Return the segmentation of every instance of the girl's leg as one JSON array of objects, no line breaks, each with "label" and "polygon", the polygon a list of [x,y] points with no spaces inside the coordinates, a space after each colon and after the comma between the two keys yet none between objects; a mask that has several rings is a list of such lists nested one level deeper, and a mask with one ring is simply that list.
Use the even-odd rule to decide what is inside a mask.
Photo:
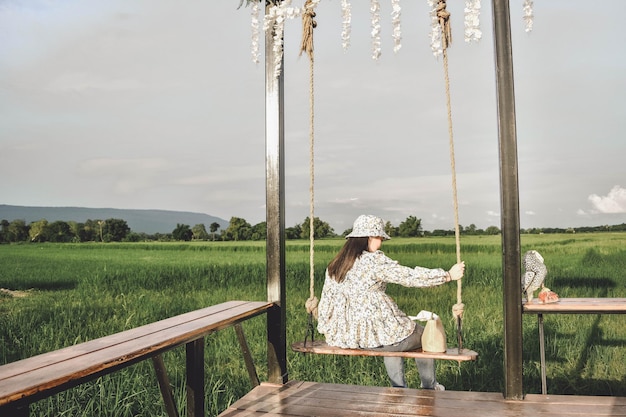
[{"label": "girl's leg", "polygon": [[435,389],[436,384],[437,384],[435,372],[435,361],[432,359],[416,359],[415,360],[419,373],[421,381],[421,388],[426,389]]},{"label": "girl's leg", "polygon": [[[384,357],[385,366],[391,383],[393,387],[407,387],[404,372],[404,361],[402,357]],[[433,389],[437,386],[436,375],[436,369],[434,360],[430,359],[415,359],[421,381],[421,388],[428,389]],[[417,325],[415,331],[404,340],[394,345],[376,348],[373,350],[392,351],[403,351],[412,350],[421,347],[421,336],[423,332],[423,326]]]},{"label": "girl's leg", "polygon": [[392,387],[407,388],[404,371],[404,359],[401,357],[384,357],[384,362]]}]

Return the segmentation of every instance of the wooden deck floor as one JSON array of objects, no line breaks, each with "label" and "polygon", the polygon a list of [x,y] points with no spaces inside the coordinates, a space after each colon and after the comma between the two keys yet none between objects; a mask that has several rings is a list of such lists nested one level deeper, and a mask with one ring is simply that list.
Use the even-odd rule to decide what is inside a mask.
[{"label": "wooden deck floor", "polygon": [[346,385],[291,381],[285,385],[261,384],[222,413],[221,417],[250,416],[284,417],[289,416],[330,416],[334,417],[355,416],[386,416],[489,417],[563,417],[626,416],[626,397],[616,397],[548,395],[531,394],[521,401],[504,400],[501,393],[453,391],[439,391]]}]

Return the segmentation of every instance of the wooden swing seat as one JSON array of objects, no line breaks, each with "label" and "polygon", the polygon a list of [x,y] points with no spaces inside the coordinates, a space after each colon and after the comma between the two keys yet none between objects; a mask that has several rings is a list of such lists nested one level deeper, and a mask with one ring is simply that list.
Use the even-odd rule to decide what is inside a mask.
[{"label": "wooden swing seat", "polygon": [[459,348],[449,348],[444,352],[436,353],[424,352],[420,349],[412,351],[394,352],[390,352],[377,350],[357,349],[342,348],[330,346],[324,341],[307,341],[305,346],[304,342],[297,342],[292,344],[292,350],[297,352],[317,354],[342,355],[355,356],[398,356],[408,358],[423,358],[443,360],[454,360],[458,362],[471,361],[476,360],[478,353],[468,349],[463,349],[459,352]]}]

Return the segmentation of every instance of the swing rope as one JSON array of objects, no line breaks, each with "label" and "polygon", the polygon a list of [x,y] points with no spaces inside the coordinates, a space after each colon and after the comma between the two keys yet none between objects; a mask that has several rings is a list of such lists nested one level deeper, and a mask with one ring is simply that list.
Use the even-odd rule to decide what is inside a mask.
[{"label": "swing rope", "polygon": [[[456,253],[457,263],[461,263],[460,238],[460,232],[459,228],[457,188],[455,159],[450,92],[450,82],[448,72],[448,61],[447,48],[451,45],[452,39],[450,20],[450,14],[446,9],[446,0],[440,0],[436,8],[438,20],[441,28],[444,73],[447,111],[449,142],[453,198],[454,211],[455,233]],[[459,352],[462,348],[462,319],[464,311],[464,305],[462,301],[462,279],[457,280],[457,303],[452,306],[452,314],[457,320],[457,335]]]},{"label": "swing rope", "polygon": [[309,84],[310,93],[309,97],[310,105],[310,121],[309,150],[310,156],[309,160],[310,174],[309,194],[310,198],[309,229],[310,251],[309,262],[310,294],[305,303],[305,307],[308,314],[307,332],[304,339],[305,346],[309,335],[313,343],[314,339],[314,326],[313,321],[318,317],[318,300],[315,294],[314,259],[314,245],[315,241],[314,236],[314,165],[314,59],[313,36],[313,30],[317,25],[314,19],[316,15],[314,9],[316,3],[311,0],[307,0],[305,4],[302,18],[303,32],[300,55],[304,52],[309,56],[310,81]]},{"label": "swing rope", "polygon": [[[318,25],[314,19],[316,15],[314,9],[318,1],[314,0],[306,0],[302,17],[302,29],[303,33],[300,54],[305,53],[309,56],[310,79],[309,84],[310,94],[309,98],[310,104],[310,145],[309,153],[310,181],[309,188],[310,202],[309,225],[310,254],[309,261],[310,294],[305,303],[305,307],[308,314],[308,320],[307,331],[304,342],[305,346],[309,336],[314,342],[314,319],[317,319],[318,311],[318,300],[315,295],[314,276],[314,190],[314,62],[313,29]],[[446,0],[439,0],[436,8],[439,24],[441,28],[444,72],[447,112],[451,169],[454,212],[456,252],[457,263],[461,262],[460,239],[456,174],[450,91],[450,82],[448,72],[448,60],[447,49],[452,41],[450,22],[450,14],[446,9]],[[457,335],[459,354],[462,349],[462,319],[464,311],[464,305],[462,301],[462,279],[457,281],[457,303],[452,306],[452,314],[457,320]]]}]

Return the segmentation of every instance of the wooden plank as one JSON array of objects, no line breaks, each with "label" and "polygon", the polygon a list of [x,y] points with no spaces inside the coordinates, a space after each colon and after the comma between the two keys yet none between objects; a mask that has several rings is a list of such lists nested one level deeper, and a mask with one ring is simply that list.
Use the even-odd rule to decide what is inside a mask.
[{"label": "wooden plank", "polygon": [[553,396],[530,395],[524,400],[506,400],[501,393],[445,391],[440,391],[359,386],[292,381],[284,385],[261,384],[222,413],[219,417],[252,416],[314,416],[342,417],[351,416],[391,416],[404,417],[408,416],[469,417],[541,417],[626,416],[626,402],[624,398],[608,397]]},{"label": "wooden plank", "polygon": [[360,356],[397,356],[409,358],[423,358],[443,360],[454,360],[459,362],[476,360],[478,353],[468,349],[463,349],[459,352],[458,348],[450,348],[445,352],[438,353],[426,352],[419,350],[400,352],[390,352],[377,350],[357,349],[351,349],[335,347],[327,345],[325,341],[316,341],[312,342],[308,341],[305,347],[304,342],[297,342],[292,344],[292,349],[297,352],[317,354],[339,355]]},{"label": "wooden plank", "polygon": [[567,313],[590,314],[626,314],[626,298],[561,298],[558,302],[554,303],[543,304],[538,299],[533,299],[530,303],[526,302],[522,305],[524,313],[535,314],[552,314]]},{"label": "wooden plank", "polygon": [[54,351],[45,353],[0,366],[0,381],[23,372],[27,369],[35,369],[76,357],[80,353],[86,354],[106,348],[135,337],[140,337],[188,322],[200,319],[238,307],[246,306],[253,311],[259,308],[261,313],[272,305],[265,302],[230,301],[173,317],[117,333]]},{"label": "wooden plank", "polygon": [[[250,394],[231,406],[230,410],[255,411],[271,412],[281,415],[307,415],[326,416],[371,415],[387,415],[391,416],[404,415],[432,415],[432,397],[415,397],[406,402],[398,395],[394,396],[394,388],[379,388],[375,391],[370,387],[364,387],[346,386],[333,384],[291,383],[287,390],[266,391],[260,392],[256,395]],[[405,390],[398,390],[396,392],[402,394]],[[240,415],[233,412],[232,415]],[[370,388],[361,390],[360,388]]]},{"label": "wooden plank", "polygon": [[[92,375],[101,375],[106,370],[119,368],[134,363],[147,357],[190,341],[210,332],[217,330],[233,323],[249,314],[257,314],[259,308],[268,304],[260,302],[235,305],[226,310],[218,311],[205,317],[199,317],[194,320],[152,331],[146,334],[142,331],[134,332],[124,332],[127,340],[119,340],[115,338],[115,344],[107,344],[102,348],[84,353],[80,345],[76,345],[74,356],[64,355],[63,360],[49,362],[46,366],[28,370],[28,359],[23,362],[24,367],[21,374],[16,374],[9,379],[0,379],[0,404],[11,400],[10,391],[15,395],[31,395],[37,392],[65,384],[73,383]],[[51,355],[56,358],[56,354],[52,351]]]},{"label": "wooden plank", "polygon": [[8,403],[30,396],[44,397],[46,392],[73,386],[85,381],[148,358],[164,351],[199,338],[209,333],[262,313],[271,307],[272,303],[264,302],[229,302],[144,326],[56,351],[40,355],[0,367],[0,405]]},{"label": "wooden plank", "polygon": [[602,407],[626,407],[626,397],[600,396],[585,396],[563,395],[551,395],[531,394],[527,394],[525,398],[525,402],[546,403],[552,404],[585,405],[590,405]]}]

